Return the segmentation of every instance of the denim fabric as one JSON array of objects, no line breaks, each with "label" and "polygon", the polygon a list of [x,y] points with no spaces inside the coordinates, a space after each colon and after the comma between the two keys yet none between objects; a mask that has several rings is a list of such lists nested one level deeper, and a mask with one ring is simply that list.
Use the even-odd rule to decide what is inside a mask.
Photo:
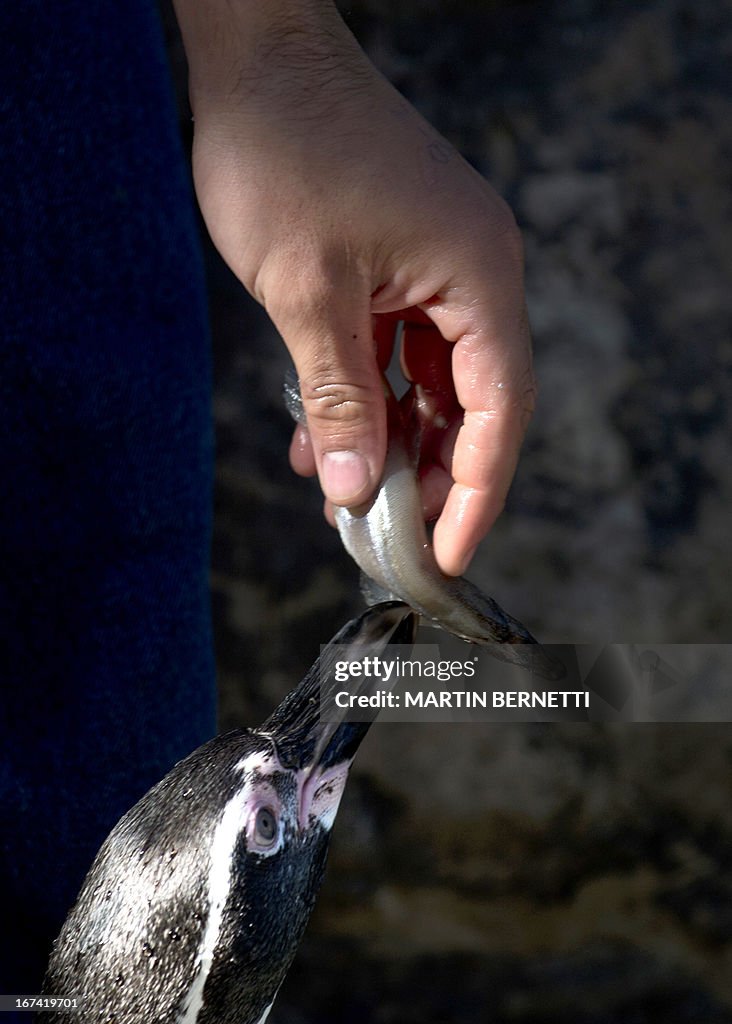
[{"label": "denim fabric", "polygon": [[0,845],[0,993],[37,992],[50,945],[106,832],[147,788],[216,729],[208,587],[211,471],[210,358],[202,269],[188,178],[180,142],[157,10],[151,0],[70,0],[62,4],[22,1],[4,5],[0,30]]}]

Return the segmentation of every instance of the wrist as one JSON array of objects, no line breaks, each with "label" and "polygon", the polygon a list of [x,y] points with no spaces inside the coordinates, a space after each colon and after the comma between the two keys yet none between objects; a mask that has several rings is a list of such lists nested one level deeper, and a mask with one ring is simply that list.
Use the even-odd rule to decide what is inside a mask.
[{"label": "wrist", "polygon": [[260,94],[277,81],[279,73],[294,69],[300,74],[306,72],[316,75],[359,51],[358,47],[331,0],[228,0],[173,0],[189,64],[189,88],[194,114],[198,114],[201,108],[219,104],[222,98],[229,100],[236,94]]}]

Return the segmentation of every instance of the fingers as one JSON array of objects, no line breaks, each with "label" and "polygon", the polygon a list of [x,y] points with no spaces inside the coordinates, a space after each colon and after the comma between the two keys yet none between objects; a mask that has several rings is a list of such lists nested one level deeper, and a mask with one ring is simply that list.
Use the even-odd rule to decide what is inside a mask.
[{"label": "fingers", "polygon": [[[519,316],[495,316],[496,304],[492,305],[493,314],[478,331],[466,332],[454,343],[446,342],[435,324],[405,324],[401,357],[404,375],[414,383],[402,401],[402,408],[415,415],[420,435],[420,480],[426,520],[435,518],[442,509],[434,534],[434,547],[439,566],[448,574],[464,573],[478,544],[502,510],[515,469],[519,450],[533,407],[535,394],[527,317],[522,302]],[[294,469],[305,475],[312,474],[317,466],[307,430],[297,428],[289,452]],[[374,329],[381,365],[388,363],[393,318],[378,318]],[[434,314],[446,332],[454,328],[454,314],[440,310]],[[346,377],[355,363],[345,357]]]},{"label": "fingers", "polygon": [[[302,476],[308,477],[316,475],[317,468],[308,426],[298,424],[293,431],[289,452],[290,462],[294,471]],[[373,339],[377,364],[380,370],[384,373],[390,362],[394,345],[394,337],[397,319],[381,317],[372,317]],[[334,526],[333,503],[326,499],[325,506],[326,519]],[[444,499],[432,514],[434,519],[444,503]]]},{"label": "fingers", "polygon": [[[464,573],[476,547],[502,509],[514,473],[522,440],[533,408],[535,392],[531,361],[530,337],[523,292],[523,267],[520,236],[506,207],[497,202],[486,242],[472,243],[454,263],[450,282],[422,306],[442,338],[441,345],[436,333],[412,331],[407,337],[404,360],[409,377],[424,384],[439,415],[432,419],[445,427],[442,436],[432,436],[429,457],[437,465],[442,464],[454,481],[434,531],[433,543],[438,564],[448,575]],[[450,432],[461,421],[452,447]]]},{"label": "fingers", "polygon": [[315,475],[317,471],[313,450],[308,431],[306,426],[298,424],[295,428],[290,444],[289,455],[291,466],[298,475],[308,477]]},{"label": "fingers", "polygon": [[522,309],[521,316],[490,322],[487,328],[466,335],[456,342],[453,353],[453,372],[457,397],[465,412],[454,446],[451,468],[454,483],[434,531],[435,554],[443,571],[453,574],[464,572],[476,547],[502,510],[515,470],[520,447],[534,406],[535,392],[527,317]]},{"label": "fingers", "polygon": [[372,337],[368,288],[360,288],[358,279],[323,290],[320,300],[312,294],[280,304],[270,312],[296,364],[308,430],[295,430],[290,452],[293,468],[306,475],[316,467],[325,497],[336,505],[356,506],[369,499],[381,477],[386,447],[385,403]]}]

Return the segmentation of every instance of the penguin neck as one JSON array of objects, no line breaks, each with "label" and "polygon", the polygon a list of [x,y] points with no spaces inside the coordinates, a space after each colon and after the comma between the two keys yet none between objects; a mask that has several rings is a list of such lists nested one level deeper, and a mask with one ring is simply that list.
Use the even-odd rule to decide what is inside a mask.
[{"label": "penguin neck", "polygon": [[[206,891],[208,911],[194,963],[193,979],[181,1002],[176,1024],[205,1024],[210,1021],[243,1024],[263,1024],[298,947],[318,892],[324,868],[330,829],[338,800],[330,813],[335,793],[339,800],[346,777],[337,771],[285,770],[275,753],[258,750],[236,765],[243,784],[231,793],[210,834]],[[242,824],[251,811],[252,787],[270,784],[284,792],[289,788],[293,816],[285,824],[285,840],[268,856],[249,851]]]}]

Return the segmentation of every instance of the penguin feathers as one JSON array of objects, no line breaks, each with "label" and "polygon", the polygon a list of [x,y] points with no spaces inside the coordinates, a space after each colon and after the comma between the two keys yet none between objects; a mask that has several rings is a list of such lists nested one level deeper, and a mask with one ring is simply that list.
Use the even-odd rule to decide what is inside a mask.
[{"label": "penguin feathers", "polygon": [[306,677],[258,730],[239,730],[214,738],[181,761],[120,820],[102,846],[54,945],[43,988],[47,995],[79,998],[81,1010],[56,1011],[43,1016],[50,1023],[76,1024],[263,1024],[296,952],[321,885],[331,830],[352,760],[369,724],[321,721],[319,696],[332,687],[333,643],[358,658],[381,653],[390,642],[412,643],[416,620],[405,604],[393,603],[373,607],[342,629]]}]

